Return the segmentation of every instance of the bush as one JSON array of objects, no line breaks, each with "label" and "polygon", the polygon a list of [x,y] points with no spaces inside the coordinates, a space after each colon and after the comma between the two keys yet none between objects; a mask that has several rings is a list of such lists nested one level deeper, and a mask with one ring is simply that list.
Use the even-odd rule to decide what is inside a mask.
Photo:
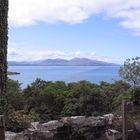
[{"label": "bush", "polygon": [[29,114],[23,110],[19,111],[15,111],[10,114],[8,118],[8,120],[6,126],[7,130],[9,131],[16,132],[20,132],[29,127],[31,122],[36,121],[38,117],[39,116],[34,113],[33,112]]}]

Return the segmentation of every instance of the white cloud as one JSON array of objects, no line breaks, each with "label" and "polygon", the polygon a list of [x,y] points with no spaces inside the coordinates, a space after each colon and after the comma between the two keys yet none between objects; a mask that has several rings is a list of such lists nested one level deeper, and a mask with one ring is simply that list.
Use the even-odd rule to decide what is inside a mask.
[{"label": "white cloud", "polygon": [[82,22],[89,18],[95,14],[105,13],[104,14],[104,16],[106,16],[109,18],[116,18],[121,19],[120,22],[121,25],[126,28],[131,29],[134,33],[139,34],[140,32],[140,18],[139,20],[140,14],[140,0],[23,0],[10,0],[9,21],[10,25],[13,26],[28,26],[34,24],[36,24],[41,21],[42,22],[52,23],[60,21],[69,23],[73,24]]},{"label": "white cloud", "polygon": [[54,51],[50,50],[36,51],[28,51],[28,52],[21,50],[22,51],[18,51],[16,50],[18,49],[9,47],[8,50],[8,60],[11,61],[32,61],[48,59],[54,59],[59,58],[68,60],[74,58],[86,58],[96,60],[108,62],[115,62],[119,63],[119,61],[117,59],[113,58],[106,57],[98,55],[93,52],[87,53],[79,51],[74,52],[70,52]]},{"label": "white cloud", "polygon": [[11,57],[18,55],[18,51],[17,53],[16,49],[14,49],[8,48],[8,55]]}]

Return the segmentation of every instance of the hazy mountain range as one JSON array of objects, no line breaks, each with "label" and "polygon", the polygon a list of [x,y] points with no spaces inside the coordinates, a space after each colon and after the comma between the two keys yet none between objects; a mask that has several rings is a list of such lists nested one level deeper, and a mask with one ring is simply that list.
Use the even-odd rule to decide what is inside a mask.
[{"label": "hazy mountain range", "polygon": [[11,66],[114,66],[119,64],[110,63],[102,61],[95,60],[91,60],[86,58],[74,58],[70,60],[61,59],[57,58],[59,59],[48,59],[44,60],[32,61],[27,61],[29,62],[25,61],[20,62],[14,61],[10,61],[7,63]]}]

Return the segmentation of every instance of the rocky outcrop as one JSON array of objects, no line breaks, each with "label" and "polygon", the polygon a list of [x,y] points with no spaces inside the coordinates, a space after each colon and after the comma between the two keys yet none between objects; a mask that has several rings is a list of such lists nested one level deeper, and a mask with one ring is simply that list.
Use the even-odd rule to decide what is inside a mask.
[{"label": "rocky outcrop", "polygon": [[[115,122],[114,115],[112,114],[107,114],[107,115],[96,117],[91,116],[91,117],[80,116],[70,117],[64,117],[59,120],[55,120],[47,122],[42,124],[38,122],[35,122],[31,123],[30,128],[26,129],[24,132],[20,133],[18,133],[6,132],[6,140],[110,140],[114,139],[117,140],[121,139],[122,135],[122,133],[118,131],[116,131],[120,129],[114,130],[118,127],[115,127]],[[130,140],[139,140],[140,134],[140,122],[135,122],[135,128],[131,130],[128,131],[128,135]]]},{"label": "rocky outcrop", "polygon": [[23,137],[23,133],[17,133],[6,131],[5,134],[5,139],[8,140],[24,140]]},{"label": "rocky outcrop", "polygon": [[27,129],[24,133],[24,140],[65,140],[91,140],[96,139],[100,140],[103,138],[100,136],[103,136],[105,140],[105,135],[101,135],[104,134],[105,134],[105,130],[106,126],[112,125],[114,116],[111,114],[106,115],[97,117],[87,117],[83,116],[69,117],[64,117],[59,120],[50,121],[46,123],[41,124],[38,122],[32,123],[30,128]]}]

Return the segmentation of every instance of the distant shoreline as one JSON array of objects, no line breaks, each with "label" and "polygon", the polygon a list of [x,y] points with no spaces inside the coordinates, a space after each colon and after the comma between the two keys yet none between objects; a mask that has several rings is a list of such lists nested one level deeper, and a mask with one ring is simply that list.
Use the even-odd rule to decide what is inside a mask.
[{"label": "distant shoreline", "polygon": [[8,75],[19,75],[21,73],[15,72],[8,72]]},{"label": "distant shoreline", "polygon": [[54,66],[54,67],[58,66],[62,67],[60,66],[65,67],[63,66],[68,67],[76,66],[74,67],[85,66],[98,66],[96,67],[104,66],[108,66],[106,67],[111,66],[123,66],[121,64],[119,65],[120,64],[108,65],[32,65],[24,64],[26,65],[20,64],[22,65],[18,64],[20,65],[16,64],[14,65],[7,65],[10,66]]}]

